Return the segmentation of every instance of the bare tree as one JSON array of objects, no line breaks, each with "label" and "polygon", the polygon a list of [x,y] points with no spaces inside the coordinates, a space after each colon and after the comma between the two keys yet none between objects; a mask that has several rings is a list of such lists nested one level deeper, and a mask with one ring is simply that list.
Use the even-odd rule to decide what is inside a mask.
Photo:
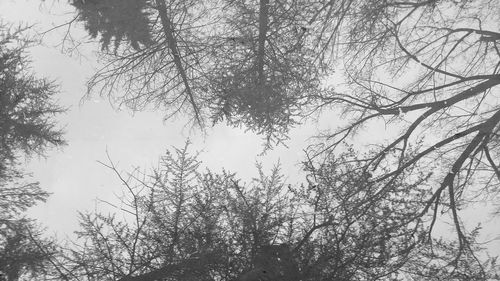
[{"label": "bare tree", "polygon": [[487,200],[498,199],[500,178],[498,158],[498,134],[500,119],[498,96],[500,53],[498,49],[500,34],[497,30],[499,17],[493,1],[418,1],[410,2],[388,1],[325,1],[314,22],[322,27],[316,38],[320,58],[326,60],[337,59],[346,73],[349,91],[344,93],[327,92],[322,98],[325,106],[339,106],[349,121],[347,126],[322,136],[325,142],[315,147],[313,153],[319,155],[341,146],[348,138],[374,122],[384,122],[393,131],[397,130],[402,132],[388,143],[378,144],[379,149],[360,161],[365,172],[374,176],[369,181],[380,185],[375,195],[381,197],[391,193],[391,187],[394,181],[402,177],[409,177],[407,171],[417,167],[435,175],[433,179],[437,181],[417,216],[433,215],[430,224],[431,231],[441,208],[450,213],[458,235],[459,247],[463,250],[466,246],[466,236],[460,220],[459,210],[468,205],[468,201],[480,194]]}]

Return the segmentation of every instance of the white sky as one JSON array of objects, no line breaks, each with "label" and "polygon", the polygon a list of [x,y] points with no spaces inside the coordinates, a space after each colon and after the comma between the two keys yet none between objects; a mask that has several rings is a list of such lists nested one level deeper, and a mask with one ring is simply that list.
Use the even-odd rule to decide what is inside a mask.
[{"label": "white sky", "polygon": [[[51,233],[56,233],[61,238],[72,236],[72,232],[78,228],[77,212],[96,208],[97,198],[112,202],[121,189],[120,183],[111,171],[101,165],[96,161],[106,162],[106,149],[119,168],[125,171],[131,171],[133,167],[140,167],[146,170],[155,166],[159,157],[172,146],[183,147],[186,139],[191,138],[191,151],[203,151],[200,157],[204,165],[217,172],[224,168],[237,173],[239,177],[247,180],[256,175],[255,161],[263,162],[264,167],[270,168],[279,160],[282,165],[283,174],[287,176],[290,183],[302,180],[298,163],[303,159],[303,150],[307,145],[308,138],[316,133],[318,129],[334,128],[339,121],[334,113],[322,117],[320,122],[312,122],[292,131],[288,144],[289,148],[279,147],[262,156],[257,156],[262,150],[262,141],[260,137],[242,130],[231,128],[221,125],[209,130],[207,135],[203,136],[184,127],[185,120],[162,122],[162,112],[138,112],[133,115],[126,111],[117,111],[105,100],[93,98],[80,105],[80,101],[86,90],[85,83],[92,74],[95,59],[87,48],[87,58],[73,58],[61,53],[59,48],[53,46],[60,42],[62,30],[47,36],[44,46],[38,46],[31,49],[34,72],[40,77],[55,79],[60,86],[59,104],[70,108],[66,114],[59,117],[60,124],[65,126],[67,146],[57,150],[49,151],[46,158],[27,160],[27,169],[46,191],[53,193],[47,202],[32,209],[30,214],[46,225]],[[54,6],[64,6],[68,1],[57,2],[34,0],[0,0],[0,19],[13,23],[36,24],[37,30],[47,30],[64,22],[69,17]],[[485,239],[494,239],[500,232],[500,224],[488,219],[486,214],[480,214],[488,224],[485,225]],[[489,246],[492,254],[500,254],[500,242]],[[371,132],[383,139],[383,128],[377,128]],[[469,217],[478,217],[478,211],[473,211]],[[100,203],[98,208],[104,207]]]}]

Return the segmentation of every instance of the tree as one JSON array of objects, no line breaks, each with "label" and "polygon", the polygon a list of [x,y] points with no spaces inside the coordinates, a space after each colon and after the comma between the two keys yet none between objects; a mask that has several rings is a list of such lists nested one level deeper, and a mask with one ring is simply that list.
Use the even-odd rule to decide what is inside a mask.
[{"label": "tree", "polygon": [[[296,1],[293,5],[264,0],[257,3],[241,1],[159,1],[106,1],[97,3],[93,1],[72,1],[78,13],[77,18],[83,22],[91,37],[101,36],[102,54],[107,63],[89,82],[89,92],[96,90],[102,94],[111,96],[118,91],[117,101],[135,110],[139,110],[150,105],[167,110],[166,118],[182,111],[190,113],[196,124],[203,126],[210,119],[214,124],[225,120],[232,126],[243,126],[267,137],[268,143],[279,142],[285,139],[290,128],[304,117],[312,113],[305,109],[313,102],[326,69],[315,62],[311,49],[304,43],[307,38],[306,28],[299,26],[308,17],[300,12],[311,12],[312,1]],[[106,51],[113,40],[115,48],[113,52]]]},{"label": "tree", "polygon": [[[331,235],[336,243],[325,249],[325,256],[335,261],[337,278],[341,280],[427,280],[431,277],[435,280],[487,280],[495,277],[499,269],[495,258],[477,258],[483,254],[482,243],[477,241],[479,228],[467,235],[468,250],[463,253],[457,241],[453,242],[433,238],[428,229],[432,214],[421,215],[421,210],[427,199],[433,192],[433,183],[430,176],[416,166],[404,171],[404,175],[395,180],[391,184],[374,182],[364,168],[364,161],[372,152],[361,155],[351,148],[347,151],[337,156],[330,154],[323,155],[321,160],[315,161],[308,157],[305,166],[310,171],[308,180],[313,187],[313,192],[318,194],[316,206],[320,208],[322,216],[332,216],[336,223],[334,229],[330,230],[334,235],[327,232],[326,236]],[[385,187],[387,194],[380,193],[381,186]],[[312,280],[322,280],[320,275]],[[322,274],[321,270],[313,269]]]},{"label": "tree", "polygon": [[51,264],[49,260],[56,251],[56,245],[52,239],[43,238],[42,229],[33,220],[23,216],[24,211],[38,203],[45,201],[49,194],[41,189],[37,183],[26,183],[23,179],[24,175],[18,171],[10,171],[10,174],[3,174],[0,178],[0,280],[14,281],[29,277],[33,278],[41,276],[48,273]]},{"label": "tree", "polygon": [[23,212],[39,202],[43,202],[48,197],[48,193],[42,190],[37,182],[26,183],[26,176],[19,167],[19,158],[23,156],[40,155],[50,146],[59,146],[64,144],[61,130],[57,129],[54,120],[54,115],[63,112],[61,108],[54,103],[53,96],[56,92],[56,88],[54,84],[44,79],[39,79],[29,72],[29,62],[26,56],[26,50],[33,42],[23,37],[23,33],[27,32],[27,28],[12,29],[4,23],[0,23],[0,180],[0,272],[2,280],[12,281],[33,278],[37,279],[51,271],[50,260],[56,250],[55,241],[43,237],[42,228],[31,219],[24,217]]},{"label": "tree", "polygon": [[0,24],[0,90],[2,94],[0,98],[0,174],[5,177],[10,164],[14,165],[15,160],[21,152],[26,155],[41,154],[50,146],[60,146],[66,143],[62,138],[62,131],[56,127],[53,117],[65,110],[55,104],[53,96],[57,93],[55,85],[46,79],[39,79],[29,72],[29,61],[26,56],[26,50],[33,42],[22,38],[21,34],[27,29],[20,29],[10,32],[8,26]]},{"label": "tree", "polygon": [[327,70],[316,62],[311,48],[307,43],[307,30],[305,21],[316,1],[295,1],[291,3],[282,3],[278,1],[261,0],[263,1],[229,1],[224,10],[224,20],[220,25],[227,35],[214,51],[215,67],[210,76],[210,87],[213,89],[218,110],[215,112],[216,120],[226,118],[228,123],[234,126],[243,126],[267,137],[267,141],[278,142],[285,140],[290,128],[311,113],[308,109],[314,105],[314,98],[320,90],[321,81]]},{"label": "tree", "polygon": [[[235,126],[243,125],[280,141],[298,117],[308,116],[316,110],[339,109],[349,120],[346,126],[322,135],[318,144],[309,150],[311,166],[318,166],[333,153],[345,148],[345,143],[359,131],[380,121],[401,132],[387,143],[373,143],[379,149],[371,149],[362,157],[347,157],[344,164],[348,167],[351,160],[357,163],[355,170],[371,189],[371,196],[364,196],[355,203],[357,207],[368,212],[398,193],[401,186],[420,192],[424,199],[398,225],[402,231],[415,224],[422,226],[430,241],[437,243],[431,235],[440,212],[449,214],[456,233],[456,255],[450,262],[456,266],[474,254],[473,232],[465,228],[460,216],[460,210],[473,204],[478,194],[488,203],[498,199],[500,179],[498,159],[500,111],[496,92],[500,83],[498,42],[500,38],[495,2],[489,0],[467,1],[420,1],[409,2],[344,0],[296,1],[292,4],[275,1],[222,1],[223,7],[217,2],[199,6],[177,5],[174,1],[164,6],[175,15],[188,15],[183,24],[167,25],[163,38],[169,38],[168,26],[175,41],[168,40],[172,67],[177,53],[184,69],[197,69],[200,80],[184,79],[180,84],[187,90],[186,81],[199,86],[200,108],[205,108],[215,120],[225,119]],[[347,83],[345,92],[320,88],[321,80],[335,67],[341,68],[346,77]],[[119,65],[110,76],[96,75],[104,80],[115,84],[115,77],[133,73]],[[196,29],[195,18],[215,29],[208,37],[205,26]],[[136,70],[138,65],[123,59],[130,56],[122,55],[117,61]],[[172,48],[174,42],[184,42],[184,56]],[[139,89],[137,97],[159,97]],[[163,1],[157,1],[155,12],[160,14]],[[157,60],[148,60],[149,65],[163,65]],[[154,77],[153,75],[128,76],[130,82],[136,77]],[[134,61],[145,58],[135,51]],[[149,87],[143,78],[138,85]],[[206,14],[211,9],[223,12]],[[229,38],[217,32],[229,32]],[[181,74],[180,67],[175,73]]]},{"label": "tree", "polygon": [[[186,146],[162,157],[158,168],[149,173],[139,173],[137,168],[133,173],[121,173],[112,161],[103,164],[118,176],[124,186],[124,194],[117,203],[107,202],[119,212],[113,214],[91,213],[81,214],[81,229],[74,248],[68,250],[62,263],[75,280],[245,280],[391,280],[400,276],[415,277],[426,271],[427,263],[440,262],[437,258],[450,257],[448,251],[454,252],[452,247],[444,248],[445,253],[440,256],[431,253],[422,222],[407,223],[422,202],[419,198],[428,191],[412,188],[402,181],[395,183],[397,189],[391,197],[368,208],[358,207],[365,197],[369,197],[373,189],[360,175],[360,169],[353,167],[344,172],[343,160],[354,155],[345,154],[343,159],[329,158],[321,168],[306,165],[311,184],[294,186],[285,184],[277,167],[267,175],[258,167],[259,176],[248,184],[244,184],[228,171],[217,174],[210,171],[199,172],[200,162],[188,151]],[[450,265],[440,265],[434,276],[445,278]],[[476,265],[470,259],[456,267],[463,272]],[[493,266],[487,273],[478,271],[483,277],[498,269]]]},{"label": "tree", "polygon": [[[413,2],[383,1],[299,1],[293,4],[263,0],[258,2],[230,1],[224,7],[224,16],[212,18],[206,15],[209,9],[222,9],[215,3],[194,5],[159,2],[153,8],[161,17],[163,6],[171,10],[168,18],[185,17],[184,23],[165,22],[162,37],[167,39],[169,55],[159,56],[172,58],[168,64],[177,70],[167,72],[184,77],[181,69],[196,69],[199,79],[183,78],[181,82],[172,82],[185,90],[193,108],[199,108],[189,92],[189,82],[200,86],[200,98],[208,108],[215,109],[216,121],[224,117],[233,125],[243,125],[278,140],[286,134],[295,121],[291,116],[308,116],[311,112],[307,105],[319,110],[338,105],[352,120],[347,126],[327,135],[317,148],[316,155],[335,148],[364,125],[377,121],[384,121],[402,128],[402,133],[364,162],[367,172],[381,175],[375,179],[380,182],[390,182],[411,166],[419,164],[423,167],[437,159],[443,159],[439,186],[427,201],[424,213],[437,208],[446,200],[455,223],[459,241],[463,239],[457,210],[467,202],[467,192],[473,177],[482,181],[489,197],[498,194],[499,169],[496,161],[500,115],[494,91],[499,83],[498,34],[494,29],[498,20],[493,1],[419,1]],[[154,88],[155,75],[164,64],[152,55],[148,48],[160,48],[158,43],[139,52],[116,56],[108,75],[97,74],[94,81],[107,81],[112,88],[119,77],[127,77],[129,93],[136,84],[133,96],[164,103],[167,98],[144,90]],[[343,63],[350,89],[348,93],[320,89],[321,73],[333,67],[332,62]],[[382,166],[388,154],[400,158],[400,164],[382,175]],[[205,21],[218,32],[228,32],[232,36],[207,36],[206,25],[197,29],[196,20]],[[411,160],[406,155],[411,145],[422,145]],[[144,61],[154,73],[137,75]],[[163,92],[178,93],[167,89],[173,79],[163,79]],[[423,133],[435,129],[435,139],[424,138]],[[212,91],[205,99],[201,93]],[[178,49],[186,50],[186,54],[179,54]],[[182,48],[177,45],[181,41],[186,44]],[[390,154],[397,149],[399,155]]]},{"label": "tree", "polygon": [[32,182],[26,183],[26,175],[17,170],[13,171],[11,170],[9,174],[3,174],[0,178],[0,280],[12,281],[21,280],[39,280],[43,276],[54,276],[54,272],[58,270],[53,260],[59,250],[54,239],[46,238],[43,232],[43,228],[32,219],[28,218],[24,215],[25,211],[36,204],[45,201],[49,194],[41,189],[37,182]]},{"label": "tree", "polygon": [[[100,34],[103,51],[102,56],[106,61],[105,66],[89,81],[89,91],[95,88],[102,94],[111,96],[115,93],[125,93],[117,98],[120,104],[124,104],[135,110],[150,106],[167,110],[166,118],[182,111],[191,115],[195,124],[202,125],[204,112],[200,109],[204,101],[203,93],[204,89],[203,76],[206,72],[205,50],[210,47],[206,42],[206,38],[200,37],[199,31],[208,29],[213,21],[208,16],[210,12],[201,1],[177,1],[161,1],[100,1],[72,1],[71,3],[77,10],[79,20],[83,21],[92,38]],[[113,39],[115,48],[113,52],[106,52]],[[199,14],[192,13],[193,9],[208,17],[203,19]],[[132,49],[127,45],[123,47],[122,41],[129,42]],[[201,20],[208,20],[204,24]]]},{"label": "tree", "polygon": [[[194,156],[188,155],[187,146],[183,149],[177,149],[161,158],[159,168],[146,175],[136,173],[122,176],[112,162],[105,165],[117,174],[124,186],[127,196],[122,198],[121,208],[127,217],[122,221],[116,215],[92,214],[82,214],[82,230],[78,232],[82,247],[71,251],[68,256],[66,267],[77,276],[90,279],[133,280],[156,280],[172,278],[176,280],[212,280],[218,278],[233,280],[242,271],[249,268],[248,257],[256,254],[260,243],[269,243],[269,234],[263,235],[267,228],[279,227],[271,223],[279,218],[267,218],[270,222],[263,220],[259,224],[255,223],[256,217],[261,217],[260,201],[265,190],[255,187],[251,198],[242,197],[242,190],[236,187],[233,174],[225,173],[219,175],[208,172],[202,174],[198,172],[199,161]],[[268,201],[268,208],[277,211],[278,206],[274,206]],[[272,200],[278,194],[269,194],[266,200]],[[274,187],[279,182],[268,182]],[[250,204],[244,206],[242,200]]]},{"label": "tree", "polygon": [[146,4],[146,0],[138,1],[116,1],[112,0],[102,1],[94,1],[76,0],[72,2],[73,6],[80,11],[79,17],[85,24],[85,28],[93,39],[101,34],[101,44],[103,49],[107,49],[113,40],[115,49],[117,49],[122,41],[129,41],[131,45],[135,50],[139,50],[141,45],[149,45],[151,41],[149,30],[149,23],[147,15],[144,11]]},{"label": "tree", "polygon": [[494,97],[500,83],[498,42],[500,35],[497,31],[498,15],[493,1],[421,1],[409,2],[387,1],[325,1],[324,9],[318,11],[317,22],[325,27],[317,36],[316,41],[322,56],[331,57],[338,52],[341,56],[349,83],[348,93],[328,94],[323,97],[326,105],[339,105],[350,119],[348,125],[324,136],[325,142],[316,147],[316,155],[342,146],[343,141],[364,127],[379,121],[402,132],[388,143],[379,144],[380,149],[360,161],[365,172],[374,175],[371,181],[380,185],[377,195],[391,194],[391,184],[399,178],[411,176],[405,171],[414,170],[433,172],[436,183],[418,214],[423,217],[430,212],[434,215],[429,225],[431,231],[440,209],[450,213],[455,226],[460,250],[466,249],[466,235],[459,213],[479,191],[487,201],[498,197],[500,178],[499,165],[495,160],[498,156],[498,133],[500,118],[498,98]]},{"label": "tree", "polygon": [[57,244],[51,239],[44,238],[42,229],[32,220],[23,218],[17,219],[6,219],[2,217],[0,220],[0,276],[1,280],[13,281],[16,280],[39,280],[43,276],[54,276],[51,260],[57,252]]}]

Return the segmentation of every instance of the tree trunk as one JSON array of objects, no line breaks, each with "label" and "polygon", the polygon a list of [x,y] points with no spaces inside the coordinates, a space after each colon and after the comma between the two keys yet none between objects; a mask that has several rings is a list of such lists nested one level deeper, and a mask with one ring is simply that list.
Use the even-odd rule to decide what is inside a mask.
[{"label": "tree trunk", "polygon": [[181,60],[177,45],[177,41],[174,36],[174,32],[172,23],[168,15],[166,6],[164,0],[156,0],[156,3],[159,14],[164,32],[167,40],[168,46],[171,52],[173,57],[174,63],[180,75],[185,88],[185,91],[193,108],[196,120],[199,125],[202,125],[202,122],[198,106],[196,104],[190,85],[186,72]]}]

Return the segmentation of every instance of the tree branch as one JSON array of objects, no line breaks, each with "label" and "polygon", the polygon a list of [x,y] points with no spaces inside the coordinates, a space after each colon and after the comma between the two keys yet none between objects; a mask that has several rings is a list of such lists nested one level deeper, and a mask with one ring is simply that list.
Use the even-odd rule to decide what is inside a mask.
[{"label": "tree branch", "polygon": [[190,104],[192,105],[197,123],[201,126],[203,124],[199,108],[195,101],[189,81],[184,67],[181,60],[177,45],[177,41],[174,35],[174,32],[170,18],[168,17],[166,4],[165,4],[164,0],[156,0],[156,3],[163,28],[168,44],[170,50],[176,67],[180,74],[185,88],[186,93],[189,99]]}]

